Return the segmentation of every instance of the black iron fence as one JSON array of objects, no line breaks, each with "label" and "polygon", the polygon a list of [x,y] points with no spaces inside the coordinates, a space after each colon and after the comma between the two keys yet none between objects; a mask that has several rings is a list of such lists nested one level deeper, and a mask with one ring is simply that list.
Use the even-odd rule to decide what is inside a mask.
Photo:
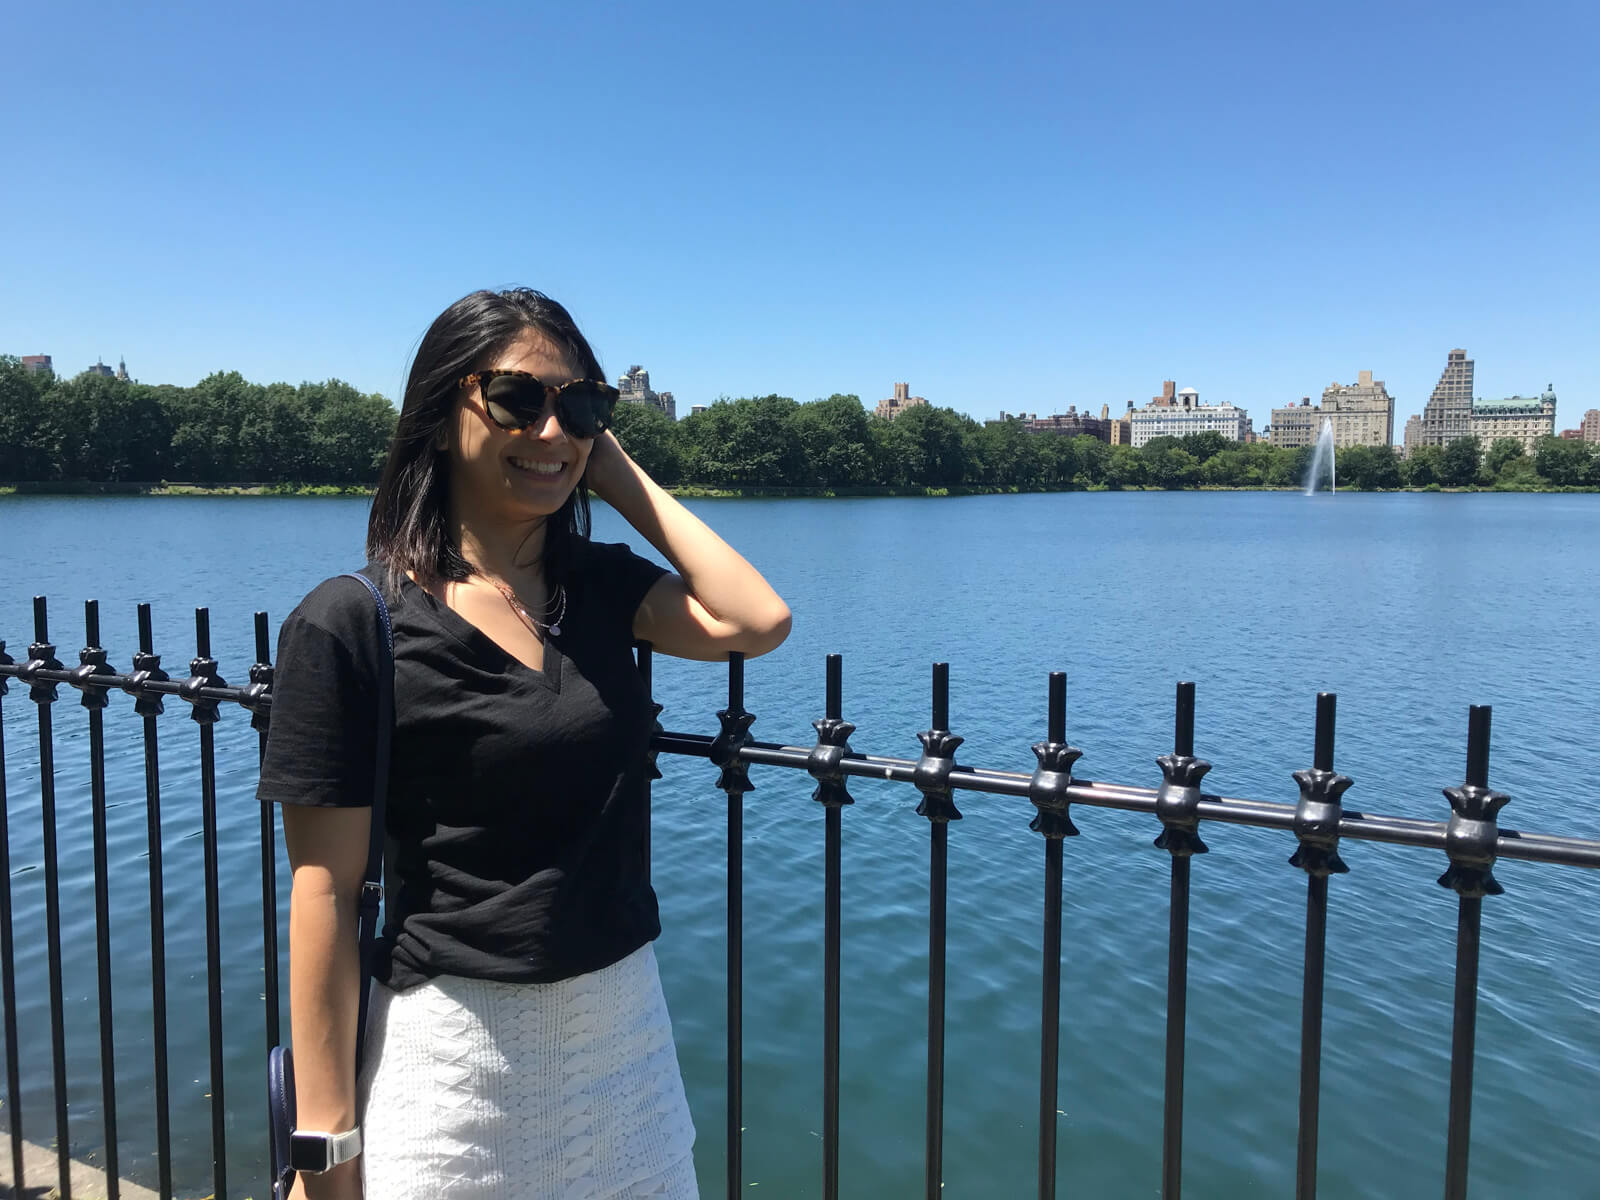
[{"label": "black iron fence", "polygon": [[[727,795],[727,1196],[742,1193],[742,825],[752,766],[802,770],[817,781],[813,797],[825,812],[822,1088],[822,1195],[835,1200],[839,1186],[841,851],[849,779],[886,780],[913,786],[929,829],[928,1003],[924,1194],[938,1198],[943,1174],[946,894],[949,824],[961,818],[956,792],[984,793],[1028,801],[1043,850],[1038,1165],[1038,1195],[1055,1196],[1062,929],[1062,840],[1077,834],[1070,811],[1075,803],[1155,816],[1171,864],[1161,1192],[1169,1200],[1181,1196],[1190,863],[1205,852],[1201,822],[1251,826],[1294,834],[1298,847],[1291,861],[1307,874],[1296,1195],[1305,1200],[1316,1194],[1325,935],[1330,876],[1346,872],[1339,846],[1347,838],[1441,852],[1446,869],[1438,882],[1459,894],[1459,907],[1444,1184],[1445,1200],[1466,1197],[1482,901],[1502,891],[1492,872],[1497,858],[1600,869],[1600,841],[1517,831],[1497,824],[1507,796],[1488,787],[1490,709],[1470,709],[1464,782],[1445,789],[1452,813],[1440,822],[1376,815],[1342,807],[1350,779],[1334,770],[1335,696],[1317,697],[1312,766],[1294,773],[1301,799],[1293,805],[1217,796],[1201,790],[1210,764],[1194,754],[1195,685],[1177,684],[1173,749],[1158,759],[1164,781],[1156,789],[1075,779],[1072,769],[1082,752],[1066,742],[1065,674],[1049,675],[1045,739],[1032,746],[1038,765],[1030,775],[958,764],[960,737],[949,730],[948,667],[933,664],[929,729],[917,734],[924,751],[915,761],[857,753],[849,742],[855,727],[844,718],[841,658],[828,656],[823,714],[810,747],[755,741],[744,702],[744,663],[737,655],[728,664],[728,699],[715,736],[656,731],[652,751],[707,759],[721,771],[715,785]],[[50,1038],[58,1189],[64,1200],[72,1196],[55,744],[52,711],[64,684],[77,690],[87,711],[98,1019],[106,1191],[118,1197],[119,1173],[103,719],[113,691],[127,692],[143,725],[150,922],[147,947],[116,946],[118,955],[147,953],[150,964],[156,1154],[161,1198],[173,1196],[164,906],[169,884],[163,872],[159,719],[169,696],[183,700],[197,726],[203,848],[212,1187],[216,1198],[229,1197],[215,742],[213,729],[225,704],[247,710],[263,750],[270,723],[273,674],[266,613],[255,614],[255,657],[245,685],[229,685],[211,654],[208,610],[195,610],[196,648],[185,678],[171,678],[153,647],[150,605],[138,606],[139,647],[127,672],[116,670],[101,645],[97,602],[85,604],[85,643],[75,667],[64,666],[49,638],[47,605],[34,600],[34,639],[19,663],[0,640],[0,699],[16,678],[37,710],[39,814],[44,874],[49,1003]],[[11,866],[4,724],[0,722],[0,996],[3,1002],[10,1168],[16,1195],[38,1181],[25,1179]],[[280,1040],[276,814],[259,813],[265,1045]],[[639,646],[639,668],[649,682],[651,650]]]}]

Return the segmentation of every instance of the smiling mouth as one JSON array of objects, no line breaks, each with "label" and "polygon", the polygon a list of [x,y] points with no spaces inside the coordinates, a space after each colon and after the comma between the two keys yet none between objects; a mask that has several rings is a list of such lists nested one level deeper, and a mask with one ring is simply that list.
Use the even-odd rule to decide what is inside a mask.
[{"label": "smiling mouth", "polygon": [[568,464],[561,461],[532,460],[519,458],[512,458],[508,460],[514,468],[520,472],[543,478],[553,478],[562,474],[566,469]]}]

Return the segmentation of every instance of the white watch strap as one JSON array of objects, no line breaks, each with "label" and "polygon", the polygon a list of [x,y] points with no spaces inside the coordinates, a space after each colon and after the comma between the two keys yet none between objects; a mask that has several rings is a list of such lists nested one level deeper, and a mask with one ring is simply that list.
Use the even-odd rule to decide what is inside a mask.
[{"label": "white watch strap", "polygon": [[328,1145],[330,1167],[339,1165],[356,1157],[362,1152],[362,1139],[360,1127],[357,1126],[345,1132],[329,1136]]}]

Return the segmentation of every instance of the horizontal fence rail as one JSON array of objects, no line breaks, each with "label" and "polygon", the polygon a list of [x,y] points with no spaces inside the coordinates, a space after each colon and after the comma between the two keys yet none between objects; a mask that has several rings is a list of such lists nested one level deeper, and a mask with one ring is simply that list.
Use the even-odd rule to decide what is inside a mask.
[{"label": "horizontal fence rail", "polygon": [[[1204,823],[1250,826],[1294,835],[1292,864],[1307,874],[1296,1187],[1300,1200],[1315,1197],[1326,926],[1330,877],[1348,872],[1339,847],[1346,838],[1438,852],[1445,868],[1438,882],[1459,896],[1444,1188],[1446,1200],[1466,1197],[1482,900],[1503,890],[1492,874],[1497,858],[1600,869],[1600,841],[1501,828],[1497,817],[1509,797],[1488,787],[1491,710],[1475,706],[1469,711],[1465,779],[1444,790],[1452,813],[1439,821],[1379,815],[1343,806],[1350,779],[1334,770],[1336,698],[1317,696],[1311,768],[1292,773],[1301,793],[1295,805],[1235,798],[1201,790],[1210,764],[1194,753],[1195,684],[1177,684],[1172,750],[1158,758],[1162,782],[1150,787],[1077,779],[1072,770],[1083,752],[1066,742],[1066,675],[1048,675],[1043,740],[1031,746],[1038,765],[1030,774],[958,764],[960,737],[949,729],[949,665],[933,666],[929,728],[916,735],[924,750],[916,760],[857,753],[844,712],[842,658],[828,655],[813,745],[756,741],[744,702],[744,662],[736,653],[728,661],[728,699],[714,734],[669,732],[657,722],[650,753],[702,758],[720,770],[715,784],[727,801],[727,1196],[742,1193],[743,820],[753,767],[807,772],[823,810],[822,1195],[837,1200],[840,1180],[840,971],[843,815],[853,778],[908,784],[929,827],[927,1010],[924,1195],[937,1198],[943,1185],[946,892],[950,826],[962,818],[955,794],[966,792],[1028,800],[1043,844],[1038,1172],[1039,1197],[1055,1196],[1062,946],[1063,842],[1078,835],[1069,810],[1075,804],[1152,816],[1153,844],[1171,858],[1160,1194],[1171,1200],[1181,1196],[1191,859],[1208,851],[1199,831]],[[113,667],[100,643],[98,604],[85,604],[85,643],[73,668],[57,659],[44,598],[34,599],[34,637],[20,663],[0,644],[0,702],[16,679],[36,709],[39,808],[48,942],[49,1030],[26,1032],[30,1042],[49,1035],[58,1193],[70,1200],[72,1183],[61,934],[57,771],[52,710],[63,684],[76,690],[88,714],[97,994],[107,1195],[118,1196],[118,1112],[111,998],[104,715],[114,692],[127,693],[142,724],[150,913],[148,946],[114,948],[122,960],[146,953],[152,969],[152,1044],[159,1193],[174,1196],[167,996],[159,726],[166,698],[181,698],[198,728],[199,796],[203,840],[212,1193],[228,1197],[216,776],[214,729],[229,705],[248,713],[263,755],[269,731],[274,677],[266,613],[255,614],[255,657],[244,685],[228,685],[211,653],[209,612],[195,609],[195,650],[185,678],[171,679],[154,649],[150,607],[138,606],[138,648],[126,673]],[[5,1084],[13,1184],[19,1195],[26,1185],[16,989],[10,812],[4,724],[0,722],[0,1000],[4,1004]],[[280,1039],[277,861],[274,813],[260,811],[261,919],[266,1045]],[[647,685],[651,677],[651,649],[641,643],[637,662]]]}]

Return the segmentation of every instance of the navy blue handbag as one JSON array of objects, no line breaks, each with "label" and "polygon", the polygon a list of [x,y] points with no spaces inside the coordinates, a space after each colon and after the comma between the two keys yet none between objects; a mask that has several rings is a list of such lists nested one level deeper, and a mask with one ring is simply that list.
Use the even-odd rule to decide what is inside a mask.
[{"label": "navy blue handbag", "polygon": [[[379,588],[366,576],[351,572],[348,576],[358,580],[372,593],[382,633],[377,689],[376,759],[367,869],[361,892],[358,929],[361,970],[356,1053],[356,1073],[359,1078],[363,1059],[371,971],[383,877],[385,817],[392,729],[394,722],[393,672],[393,633],[389,611]],[[296,1175],[290,1159],[290,1139],[296,1125],[294,1071],[291,1049],[280,1044],[269,1051],[268,1080],[270,1158],[273,1200],[287,1200]]]}]

